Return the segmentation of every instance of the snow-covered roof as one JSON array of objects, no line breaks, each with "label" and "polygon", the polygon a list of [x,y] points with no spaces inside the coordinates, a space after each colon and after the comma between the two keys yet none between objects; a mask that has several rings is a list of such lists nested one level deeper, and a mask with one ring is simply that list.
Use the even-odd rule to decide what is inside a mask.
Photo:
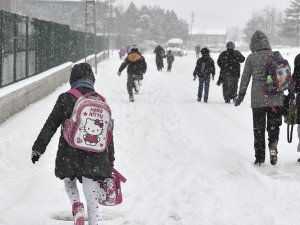
[{"label": "snow-covered roof", "polygon": [[226,29],[222,29],[218,30],[219,29],[213,30],[215,29],[204,29],[196,30],[198,29],[193,29],[193,31],[188,34],[197,35],[197,34],[200,35],[225,35],[227,34],[227,30]]},{"label": "snow-covered roof", "polygon": [[183,40],[178,38],[171,38],[173,39],[169,39],[168,42],[169,43],[183,43]]}]

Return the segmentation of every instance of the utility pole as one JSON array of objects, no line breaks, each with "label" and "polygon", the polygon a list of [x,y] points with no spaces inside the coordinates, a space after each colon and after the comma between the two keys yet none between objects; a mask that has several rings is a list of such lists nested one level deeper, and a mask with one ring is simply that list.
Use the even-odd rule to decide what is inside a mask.
[{"label": "utility pole", "polygon": [[92,31],[93,29],[94,37],[94,45],[95,63],[95,73],[97,73],[97,36],[96,31],[96,4],[95,0],[86,0],[85,11],[86,11],[85,16],[85,61],[86,63],[87,51],[87,38],[88,32]]},{"label": "utility pole", "polygon": [[190,49],[192,49],[192,36],[193,28],[194,16],[194,12],[192,12],[191,15],[191,22],[190,35],[189,39],[190,37]]},{"label": "utility pole", "polygon": [[194,16],[194,12],[192,12],[191,15],[191,23],[190,34],[192,34],[193,28]]}]

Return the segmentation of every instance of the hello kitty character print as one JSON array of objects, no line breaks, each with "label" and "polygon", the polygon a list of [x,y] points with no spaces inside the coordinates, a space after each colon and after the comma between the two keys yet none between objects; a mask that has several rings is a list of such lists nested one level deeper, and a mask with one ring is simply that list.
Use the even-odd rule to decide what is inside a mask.
[{"label": "hello kitty character print", "polygon": [[83,138],[86,144],[92,146],[96,146],[98,142],[100,142],[99,134],[100,135],[101,135],[103,131],[103,120],[99,120],[99,119],[94,120],[87,118],[84,128],[86,134],[84,134]]},{"label": "hello kitty character print", "polygon": [[76,97],[77,99],[70,119],[66,120],[63,127],[63,136],[70,146],[80,149],[97,153],[105,151],[109,145],[112,134],[111,113],[110,108],[103,97],[97,93],[93,92],[83,95],[76,89],[72,89],[67,93],[69,93]]},{"label": "hello kitty character print", "polygon": [[98,181],[97,191],[99,204],[106,206],[112,206],[117,205],[122,203],[122,201],[121,182],[125,183],[127,180],[123,175],[114,168],[112,168],[112,176],[111,178],[107,178]]}]

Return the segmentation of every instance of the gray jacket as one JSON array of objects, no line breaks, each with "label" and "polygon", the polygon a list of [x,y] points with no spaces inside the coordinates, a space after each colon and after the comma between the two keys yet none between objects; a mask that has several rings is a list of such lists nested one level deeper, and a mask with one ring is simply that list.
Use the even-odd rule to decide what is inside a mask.
[{"label": "gray jacket", "polygon": [[[239,92],[239,96],[245,96],[251,77],[252,75],[251,100],[251,108],[270,107],[268,101],[265,96],[266,74],[266,65],[268,56],[272,55],[272,52],[267,36],[262,32],[258,30],[253,34],[250,44],[250,50],[253,52],[247,57],[242,76],[240,86]],[[284,96],[283,91],[274,96],[270,96],[274,106],[283,106],[283,100]]]}]

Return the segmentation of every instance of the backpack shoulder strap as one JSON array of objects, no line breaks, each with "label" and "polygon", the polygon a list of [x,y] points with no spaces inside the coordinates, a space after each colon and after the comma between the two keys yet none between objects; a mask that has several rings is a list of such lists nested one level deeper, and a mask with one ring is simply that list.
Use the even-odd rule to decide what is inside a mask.
[{"label": "backpack shoulder strap", "polygon": [[76,97],[77,99],[81,97],[83,95],[80,93],[81,92],[76,89],[71,89],[68,91],[66,92],[69,93]]}]

